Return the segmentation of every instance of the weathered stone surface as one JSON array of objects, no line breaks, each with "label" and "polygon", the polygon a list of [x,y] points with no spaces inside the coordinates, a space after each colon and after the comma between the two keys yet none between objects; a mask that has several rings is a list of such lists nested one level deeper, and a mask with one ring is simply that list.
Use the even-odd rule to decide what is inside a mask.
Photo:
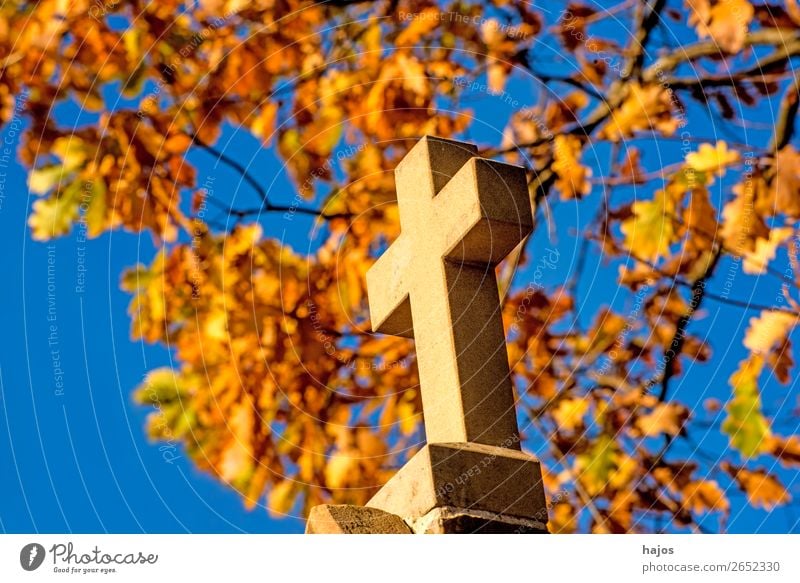
[{"label": "weathered stone surface", "polygon": [[412,532],[407,524],[400,517],[375,508],[362,507],[351,505],[319,505],[311,508],[306,527],[306,534],[411,534]]},{"label": "weathered stone surface", "polygon": [[436,508],[450,507],[527,519],[544,524],[548,520],[539,462],[533,457],[516,450],[473,443],[440,443],[428,445],[418,452],[366,505],[400,516],[410,525]]},{"label": "weathered stone surface", "polygon": [[[415,338],[428,446],[419,451],[368,503],[368,508],[323,506],[312,509],[307,532],[395,532],[413,526],[414,532],[546,532],[547,511],[538,461],[521,450],[494,267],[531,232],[533,221],[524,169],[479,158],[473,145],[426,136],[407,155],[395,170],[402,233],[367,273],[371,319],[375,331]],[[369,514],[368,510],[385,511],[379,515]]]},{"label": "weathered stone surface", "polygon": [[545,524],[540,521],[480,511],[448,507],[434,509],[411,525],[415,533],[422,534],[547,534],[548,532]]},{"label": "weathered stone surface", "polygon": [[478,151],[473,145],[426,136],[410,151],[395,170],[402,233],[367,273],[371,319],[375,331],[415,338],[427,438],[430,443],[469,442],[519,449],[518,431],[494,266],[532,231],[532,212],[523,168],[475,157]]}]

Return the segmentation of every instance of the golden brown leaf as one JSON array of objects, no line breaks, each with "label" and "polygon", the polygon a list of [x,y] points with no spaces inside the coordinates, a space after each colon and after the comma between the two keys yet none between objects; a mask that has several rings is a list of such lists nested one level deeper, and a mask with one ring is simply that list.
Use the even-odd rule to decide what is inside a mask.
[{"label": "golden brown leaf", "polygon": [[559,429],[567,431],[571,431],[582,424],[584,416],[588,409],[589,404],[587,400],[582,398],[568,398],[559,401],[552,413]]},{"label": "golden brown leaf", "polygon": [[673,134],[678,127],[679,121],[673,114],[673,106],[670,95],[665,89],[658,85],[648,85],[642,86],[632,81],[627,87],[627,94],[626,98],[620,107],[612,112],[611,118],[600,133],[601,137],[615,141],[619,141],[634,134],[639,131],[648,130],[654,130],[668,136]]},{"label": "golden brown leaf", "polygon": [[639,417],[636,421],[636,425],[643,435],[649,437],[661,434],[666,434],[675,436],[679,433],[689,417],[689,413],[685,406],[675,403],[659,403],[654,407],[652,411]]},{"label": "golden brown leaf", "polygon": [[755,354],[767,354],[777,347],[783,345],[790,332],[798,322],[798,317],[782,311],[764,310],[758,318],[754,317],[750,319],[748,328],[743,341],[745,347]]},{"label": "golden brown leaf", "polygon": [[772,436],[768,441],[768,448],[771,454],[778,458],[785,467],[796,467],[800,466],[800,436],[796,435],[792,435],[787,437],[777,436]]},{"label": "golden brown leaf", "polygon": [[710,38],[724,51],[730,53],[737,53],[743,46],[750,23],[754,15],[753,6],[746,0],[717,0],[712,3],[707,0],[686,0],[686,5],[692,10],[692,15],[689,19],[689,24],[696,26],[698,34],[701,38]]},{"label": "golden brown leaf", "polygon": [[686,485],[682,490],[685,506],[695,513],[718,512],[728,512],[730,507],[729,503],[724,493],[716,481],[711,480],[707,481],[693,481]]},{"label": "golden brown leaf", "polygon": [[554,148],[554,161],[552,165],[553,171],[559,176],[555,186],[560,190],[562,199],[566,200],[583,197],[591,191],[591,185],[589,181],[591,170],[582,165],[579,160],[581,153],[581,142],[577,137],[560,135],[555,137]]},{"label": "golden brown leaf", "polygon": [[786,504],[791,501],[791,496],[778,479],[762,468],[751,470],[741,467],[736,467],[728,464],[724,467],[735,480],[739,486],[747,495],[750,502],[753,506],[769,510],[781,505]]}]

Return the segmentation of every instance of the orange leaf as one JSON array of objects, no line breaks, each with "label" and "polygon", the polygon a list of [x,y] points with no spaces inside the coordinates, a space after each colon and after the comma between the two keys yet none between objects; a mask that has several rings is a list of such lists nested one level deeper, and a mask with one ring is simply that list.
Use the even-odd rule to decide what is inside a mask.
[{"label": "orange leaf", "polygon": [[654,436],[662,434],[677,435],[685,423],[689,416],[688,410],[682,405],[674,403],[658,403],[649,414],[640,416],[636,421],[637,428],[641,431],[644,436]]},{"label": "orange leaf", "polygon": [[725,468],[747,495],[750,502],[754,507],[760,507],[766,510],[770,510],[777,506],[791,502],[791,497],[789,493],[776,477],[771,475],[761,468],[752,471],[745,468],[737,468],[727,464]]},{"label": "orange leaf", "polygon": [[770,453],[778,458],[785,467],[796,467],[800,466],[800,436],[793,435],[787,437],[777,436],[773,436],[767,440],[767,446]]},{"label": "orange leaf", "polygon": [[561,198],[565,200],[579,198],[587,194],[592,190],[589,180],[592,171],[579,163],[582,146],[580,139],[571,135],[556,135],[554,144],[552,169],[559,176],[555,184],[561,193]]},{"label": "orange leaf", "polygon": [[719,511],[728,513],[729,507],[729,503],[722,490],[716,481],[693,481],[683,488],[684,505],[696,513],[703,513],[708,511],[712,512]]}]

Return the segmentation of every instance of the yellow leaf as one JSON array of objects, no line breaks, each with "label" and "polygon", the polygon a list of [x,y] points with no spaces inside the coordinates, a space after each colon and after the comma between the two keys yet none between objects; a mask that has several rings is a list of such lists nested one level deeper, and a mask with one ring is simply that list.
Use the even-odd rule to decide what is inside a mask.
[{"label": "yellow leaf", "polygon": [[619,451],[614,457],[615,469],[610,473],[609,480],[609,485],[613,488],[622,490],[626,488],[636,474],[640,467],[639,463],[633,458]]},{"label": "yellow leaf", "polygon": [[591,330],[576,342],[576,351],[597,355],[608,350],[620,341],[622,332],[629,323],[626,319],[604,307],[597,315]]},{"label": "yellow leaf", "polygon": [[267,498],[268,512],[274,517],[278,517],[285,516],[293,506],[296,493],[296,483],[288,479],[286,479],[274,485]]},{"label": "yellow leaf", "polygon": [[760,214],[754,211],[757,205],[757,198],[762,185],[760,181],[745,181],[744,183],[734,186],[733,191],[736,197],[724,206],[722,213],[723,222],[720,234],[727,250],[742,255],[755,250],[758,239],[769,239],[770,231]]},{"label": "yellow leaf", "polygon": [[719,48],[728,53],[736,53],[742,49],[750,23],[754,15],[754,8],[748,0],[718,0],[713,6],[706,0],[687,0],[686,4],[692,11],[689,21],[689,25],[695,25],[700,38],[712,38]]},{"label": "yellow leaf", "polygon": [[638,201],[633,204],[633,217],[626,219],[621,226],[622,232],[625,236],[625,247],[637,257],[645,260],[654,262],[668,253],[669,249],[675,238],[675,231],[672,218],[674,211],[674,203],[665,190],[660,190],[655,193],[653,201]]},{"label": "yellow leaf", "polygon": [[157,405],[156,406],[172,402],[179,398],[186,393],[185,389],[181,383],[179,378],[175,371],[168,367],[164,367],[148,372],[144,381],[136,390],[134,397],[137,402],[144,404]]},{"label": "yellow leaf", "polygon": [[770,230],[768,239],[758,238],[755,242],[755,247],[753,251],[745,253],[743,264],[743,272],[750,274],[761,274],[765,273],[768,265],[775,258],[776,252],[778,247],[791,237],[794,231],[789,227],[777,227]]},{"label": "yellow leaf", "polygon": [[415,430],[419,420],[419,415],[417,412],[413,401],[404,399],[397,404],[396,414],[400,425],[400,431],[405,435],[411,435]]},{"label": "yellow leaf", "polygon": [[53,152],[62,160],[62,164],[65,171],[72,171],[84,165],[88,155],[88,148],[82,139],[75,136],[64,136],[55,140],[53,144]]},{"label": "yellow leaf", "polygon": [[106,226],[107,202],[107,190],[105,181],[102,176],[98,176],[92,179],[91,188],[91,199],[85,212],[85,218],[89,237],[96,237],[103,233]]},{"label": "yellow leaf", "polygon": [[69,233],[74,220],[78,217],[78,206],[75,202],[64,197],[53,197],[55,198],[42,199],[34,201],[28,223],[31,228],[33,239],[43,241]]},{"label": "yellow leaf", "polygon": [[733,397],[726,407],[728,415],[722,424],[722,431],[728,435],[732,446],[739,450],[744,457],[748,458],[765,451],[770,435],[769,425],[763,414],[758,383],[758,377],[763,369],[764,359],[760,356],[753,356],[740,364],[740,368],[729,379],[733,392]]},{"label": "yellow leaf", "polygon": [[270,102],[264,106],[254,120],[250,127],[252,133],[262,141],[265,145],[268,144],[274,131],[278,107],[276,102]]},{"label": "yellow leaf", "polygon": [[504,62],[494,57],[489,56],[487,59],[488,64],[487,73],[487,77],[489,89],[494,93],[501,93],[505,86],[509,71],[509,66]]},{"label": "yellow leaf", "polygon": [[412,45],[418,42],[424,36],[434,29],[440,24],[439,9],[434,6],[429,6],[415,15],[410,24],[407,25],[397,37],[395,41],[396,46]]},{"label": "yellow leaf", "polygon": [[562,399],[552,413],[553,417],[558,424],[559,429],[572,430],[576,428],[582,421],[584,415],[588,409],[589,404],[588,401],[582,398],[577,398],[569,399]]},{"label": "yellow leaf", "polygon": [[615,441],[607,435],[600,435],[586,453],[577,456],[575,463],[576,473],[583,484],[588,494],[593,496],[605,490],[609,484],[609,480],[616,467],[616,461],[618,457],[618,447]]},{"label": "yellow leaf", "polygon": [[758,318],[754,317],[750,319],[749,326],[743,342],[745,347],[755,354],[765,354],[784,343],[788,335],[797,323],[798,318],[791,314],[770,310],[764,310]]},{"label": "yellow leaf", "polygon": [[684,406],[674,403],[658,403],[650,413],[640,416],[636,421],[637,428],[641,431],[644,436],[654,436],[662,434],[677,435],[690,415]]},{"label": "yellow leaf", "polygon": [[213,311],[207,316],[203,325],[203,333],[210,338],[222,342],[226,342],[228,339],[227,324],[227,313],[222,309],[218,309]]},{"label": "yellow leaf", "polygon": [[59,183],[64,169],[61,165],[54,165],[38,168],[30,171],[28,179],[29,189],[31,193],[42,195],[48,192]]},{"label": "yellow leaf", "polygon": [[618,141],[626,137],[632,136],[636,131],[651,130],[656,130],[665,135],[673,135],[680,122],[673,114],[673,105],[669,92],[657,85],[648,85],[643,87],[637,83],[629,83],[628,88],[628,93],[621,106],[614,111],[606,125],[599,134],[601,138],[607,138],[613,141]]},{"label": "yellow leaf", "polygon": [[348,483],[348,479],[351,473],[357,472],[358,466],[358,458],[350,452],[343,451],[335,453],[329,460],[325,468],[325,474],[326,484],[329,488],[336,489],[345,488]]},{"label": "yellow leaf", "polygon": [[548,524],[550,532],[556,534],[567,534],[575,532],[577,528],[577,517],[574,508],[568,503],[556,503],[548,514],[549,517]]},{"label": "yellow leaf", "polygon": [[235,406],[227,421],[229,441],[223,452],[219,468],[219,474],[227,482],[238,485],[239,479],[248,474],[251,469],[254,460],[250,443],[253,423],[253,409],[249,402],[242,402]]},{"label": "yellow leaf", "polygon": [[700,145],[698,151],[687,154],[686,159],[687,164],[696,171],[705,173],[708,172],[723,175],[726,167],[740,159],[739,152],[728,150],[726,142],[720,141],[714,146],[705,143]]}]

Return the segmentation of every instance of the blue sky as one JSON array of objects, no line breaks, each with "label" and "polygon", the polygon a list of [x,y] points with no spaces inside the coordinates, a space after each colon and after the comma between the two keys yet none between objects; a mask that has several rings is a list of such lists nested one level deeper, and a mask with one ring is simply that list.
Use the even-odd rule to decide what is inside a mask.
[{"label": "blue sky", "polygon": [[[148,441],[143,427],[147,409],[133,404],[130,393],[149,370],[171,364],[167,349],[130,340],[129,296],[118,288],[123,269],[151,259],[155,251],[151,236],[116,231],[82,244],[75,233],[49,243],[32,242],[26,222],[30,207],[24,170],[16,163],[7,170],[5,193],[0,210],[7,285],[0,286],[0,300],[5,307],[0,364],[0,452],[3,474],[0,484],[0,530],[8,532],[302,532],[303,526],[297,519],[271,520],[263,508],[246,511],[238,495],[190,463],[180,449],[174,451]],[[198,153],[196,162],[214,171],[208,155]],[[83,291],[79,290],[80,256],[85,262]],[[242,154],[254,144],[245,140],[236,150]],[[48,283],[48,262],[56,268]],[[233,184],[223,169],[216,174]]]},{"label": "blue sky", "polygon": [[[48,243],[32,242],[26,222],[30,207],[24,170],[15,162],[5,169],[0,211],[6,284],[0,287],[4,326],[0,356],[0,460],[4,469],[0,484],[0,530],[7,532],[302,532],[299,519],[272,519],[262,507],[248,512],[235,492],[194,467],[180,450],[147,441],[143,427],[147,409],[132,403],[131,392],[148,370],[172,364],[169,351],[161,345],[148,345],[130,340],[129,296],[118,288],[122,270],[139,262],[149,262],[156,251],[150,236],[117,231],[84,243],[74,234]],[[726,381],[746,353],[740,341],[753,312],[708,301],[689,332],[710,336],[717,350],[711,365],[689,365],[671,390],[677,398],[700,405],[708,396],[727,401],[730,390]],[[550,290],[564,282],[574,270],[581,230],[595,214],[601,191],[597,187],[585,202],[553,203],[555,233],[540,227],[531,245],[531,266],[550,248],[558,249],[561,259],[553,270],[546,270],[542,281]],[[270,186],[273,203],[290,203],[294,192],[273,152],[261,149],[256,139],[228,127],[219,146],[248,166],[261,183]],[[611,305],[623,313],[630,309],[633,295],[616,287],[616,267],[592,252],[581,280],[581,324],[588,325],[602,306]],[[798,532],[798,511],[792,508],[766,512],[742,504],[742,494],[729,489],[735,507],[744,509],[730,518],[730,532]],[[496,143],[512,107],[505,100],[482,93],[463,100],[477,116],[469,136],[479,142]],[[238,206],[251,206],[259,201],[240,177],[203,152],[192,151],[189,158],[199,169],[198,183],[213,175],[215,188],[234,198]],[[765,132],[725,128],[695,105],[690,106],[692,135],[732,140],[731,132],[749,143],[766,144]],[[772,303],[778,286],[772,281],[739,275],[732,298]],[[637,141],[647,166],[658,167],[681,158],[678,142]],[[770,416],[797,406],[797,389],[770,382],[764,389],[764,407]],[[708,415],[708,428],[692,436],[702,451],[720,453],[728,442],[719,430],[720,419]],[[519,74],[506,89],[524,105],[533,104],[537,86]],[[307,219],[299,216],[284,239],[299,251],[309,248]],[[56,117],[63,125],[93,123],[93,117],[68,104],[57,110]],[[584,157],[597,176],[605,172],[609,147],[600,143]],[[540,71],[569,73],[555,55],[543,53]],[[284,223],[277,214],[263,219],[266,232],[284,238]],[[800,500],[800,486],[795,473],[777,469],[796,500]],[[769,123],[774,114],[764,105],[756,112],[745,112],[749,119]],[[709,289],[719,291],[730,266],[724,261]],[[711,198],[719,208],[730,190],[717,185]],[[649,192],[626,191],[614,195],[618,203],[635,196],[649,197]],[[541,451],[543,440],[533,436],[527,444],[533,452]],[[783,434],[798,433],[797,419],[780,429]],[[112,87],[105,95],[109,104],[120,105]],[[517,275],[519,283],[531,278],[530,270]],[[676,453],[701,456],[683,446]],[[6,126],[1,137],[16,142]],[[715,531],[715,521],[704,525]]]}]

